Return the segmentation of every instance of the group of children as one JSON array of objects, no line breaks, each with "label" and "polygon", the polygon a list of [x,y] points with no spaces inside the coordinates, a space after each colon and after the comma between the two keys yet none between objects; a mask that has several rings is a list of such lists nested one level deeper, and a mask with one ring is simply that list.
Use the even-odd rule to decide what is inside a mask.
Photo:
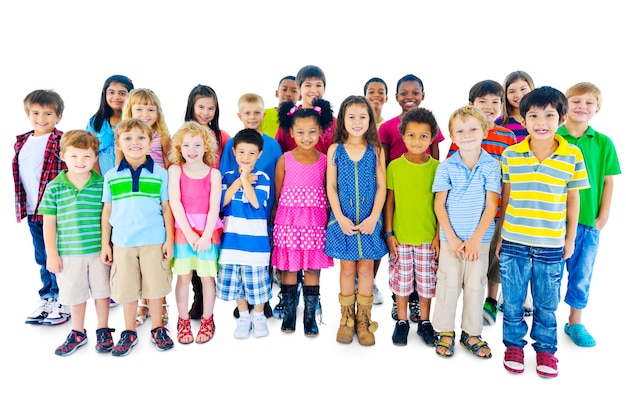
[{"label": "group of children", "polygon": [[[210,87],[199,85],[191,91],[184,123],[170,138],[157,97],[149,89],[136,89],[125,76],[111,76],[103,87],[101,107],[84,130],[57,131],[64,104],[54,91],[36,90],[23,101],[34,130],[18,137],[13,165],[18,221],[27,216],[43,284],[40,306],[26,321],[33,324],[58,324],[68,320],[63,305],[71,307],[72,331],[55,353],[66,356],[88,341],[84,325],[86,302],[92,296],[98,317],[96,350],[126,356],[138,341],[136,327],[152,314],[152,340],[160,351],[175,346],[168,333],[166,296],[171,290],[172,274],[176,275],[177,339],[182,345],[194,342],[190,319],[201,319],[196,343],[210,341],[216,329],[212,311],[216,300],[237,301],[235,338],[268,336],[266,307],[272,296],[273,268],[280,274],[281,332],[294,333],[301,285],[304,302],[304,335],[319,335],[315,314],[319,304],[321,271],[339,260],[341,319],[335,340],[351,344],[356,333],[360,345],[374,345],[377,325],[370,315],[378,291],[374,280],[382,257],[389,253],[389,284],[394,300],[392,317],[397,320],[391,341],[406,346],[410,320],[418,323],[417,334],[443,358],[455,355],[457,299],[463,293],[460,345],[481,359],[491,358],[491,349],[481,336],[483,325],[495,324],[498,309],[503,311],[504,368],[513,373],[523,373],[527,326],[524,316],[532,315],[531,336],[537,357],[537,374],[548,378],[557,376],[555,311],[560,300],[560,280],[567,267],[568,285],[565,301],[572,309],[564,331],[580,347],[596,343],[582,324],[600,231],[608,219],[613,183],[610,176],[622,173],[612,141],[588,125],[601,106],[601,91],[591,83],[577,83],[564,94],[550,86],[536,88],[525,72],[509,74],[503,86],[491,79],[479,82],[469,90],[469,105],[454,110],[447,123],[452,144],[446,158],[439,162],[439,142],[444,138],[432,112],[419,106],[425,95],[421,79],[411,74],[399,79],[395,96],[403,112],[387,122],[380,115],[387,98],[387,84],[377,77],[365,84],[364,95],[344,98],[335,117],[330,103],[323,98],[327,78],[318,66],[304,66],[296,76],[283,77],[276,92],[280,106],[266,109],[262,97],[248,93],[239,98],[238,115],[245,128],[232,137],[220,130],[218,97]],[[108,322],[109,298],[124,305],[125,328],[115,345]],[[189,310],[189,284],[194,284],[194,303]],[[496,301],[500,283],[502,302]]]}]

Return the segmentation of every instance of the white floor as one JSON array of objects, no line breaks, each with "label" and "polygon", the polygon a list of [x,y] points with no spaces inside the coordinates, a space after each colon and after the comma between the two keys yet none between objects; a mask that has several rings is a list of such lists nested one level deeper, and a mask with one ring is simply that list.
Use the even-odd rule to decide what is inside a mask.
[{"label": "white floor", "polygon": [[[87,401],[97,403],[145,401],[173,402],[184,401],[213,402],[219,398],[238,403],[250,400],[260,403],[285,401],[309,403],[366,400],[372,403],[394,401],[404,402],[440,398],[449,402],[461,399],[467,402],[544,402],[557,397],[582,402],[600,395],[607,397],[618,390],[618,374],[624,361],[621,339],[624,334],[624,325],[619,312],[624,282],[624,264],[618,260],[620,254],[607,243],[598,258],[590,305],[584,314],[584,322],[599,344],[594,348],[577,348],[562,331],[569,309],[563,302],[559,309],[559,376],[552,380],[542,379],[535,372],[535,359],[530,340],[526,350],[526,373],[512,376],[502,366],[504,348],[501,339],[501,313],[495,326],[485,327],[483,336],[493,349],[493,359],[479,360],[457,344],[454,358],[442,359],[416,335],[416,324],[412,324],[408,347],[395,347],[391,341],[394,323],[390,316],[391,301],[387,283],[386,260],[382,264],[376,282],[385,293],[385,304],[373,307],[373,319],[380,323],[375,347],[361,347],[356,340],[350,345],[338,344],[335,339],[339,319],[338,288],[338,267],[326,270],[321,277],[323,320],[318,337],[308,338],[303,335],[301,319],[302,303],[299,308],[298,328],[294,334],[280,333],[280,320],[269,319],[270,336],[262,339],[235,340],[232,335],[235,325],[232,313],[234,303],[218,301],[215,308],[216,335],[208,344],[176,345],[172,351],[158,352],[150,341],[148,324],[139,328],[139,343],[127,357],[119,358],[95,352],[95,313],[91,302],[87,315],[88,344],[69,357],[57,357],[53,351],[65,338],[70,329],[70,323],[54,327],[24,325],[24,317],[34,309],[37,300],[38,276],[34,263],[27,224],[9,224],[5,230],[10,236],[4,268],[7,274],[0,297],[6,316],[0,338],[4,347],[2,359],[3,376],[0,382],[0,403],[15,402],[17,397],[39,397],[50,403],[70,403]],[[123,327],[122,307],[112,308],[110,326],[118,329],[114,336],[116,342]],[[177,314],[173,292],[169,295],[171,322],[169,327],[174,337]],[[197,321],[193,323],[194,334],[199,326]],[[278,301],[274,296],[272,306]]]}]

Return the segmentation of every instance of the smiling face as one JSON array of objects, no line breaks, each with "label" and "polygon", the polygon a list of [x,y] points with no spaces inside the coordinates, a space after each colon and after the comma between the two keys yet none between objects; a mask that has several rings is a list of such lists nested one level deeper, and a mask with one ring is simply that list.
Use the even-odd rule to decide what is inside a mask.
[{"label": "smiling face", "polygon": [[368,84],[366,92],[366,97],[372,104],[375,110],[381,111],[388,98],[385,88],[384,84],[379,82],[372,82]]},{"label": "smiling face", "polygon": [[529,133],[529,136],[532,136],[531,140],[535,140],[539,141],[552,139],[558,128],[563,121],[559,116],[557,109],[550,105],[543,107],[531,106],[524,117],[522,122]]},{"label": "smiling face", "polygon": [[405,81],[400,84],[398,91],[396,95],[396,99],[399,104],[404,112],[405,112],[414,107],[418,107],[424,99],[425,95],[419,82],[417,81]]},{"label": "smiling face", "polygon": [[406,125],[405,132],[402,138],[409,154],[416,156],[425,154],[432,142],[431,129],[429,124],[421,122],[408,122]]},{"label": "smiling face", "polygon": [[260,104],[252,103],[242,103],[240,110],[237,114],[239,118],[242,122],[244,126],[244,128],[256,130],[260,132],[260,127],[262,123],[263,119],[265,115],[265,111]]},{"label": "smiling face", "polygon": [[318,98],[323,98],[325,91],[325,86],[323,80],[320,78],[308,78],[303,80],[300,86],[300,94],[302,101],[303,107],[308,108],[312,108],[314,101]]},{"label": "smiling face", "polygon": [[239,142],[233,149],[234,154],[240,173],[244,167],[247,169],[246,172],[250,172],[253,170],[256,163],[261,153],[258,146],[251,143]]},{"label": "smiling face", "polygon": [[499,95],[493,94],[487,94],[481,97],[476,97],[473,103],[470,104],[480,109],[485,115],[489,124],[491,125],[501,112],[502,108],[502,101]]},{"label": "smiling face", "polygon": [[369,112],[367,106],[359,103],[355,103],[348,106],[345,111],[344,118],[345,128],[350,137],[363,137],[369,128],[370,118]]},{"label": "smiling face", "polygon": [[508,103],[516,109],[519,109],[520,102],[523,96],[531,91],[531,86],[527,82],[520,78],[515,81],[508,86],[506,90],[506,96]]},{"label": "smiling face", "polygon": [[145,122],[149,127],[153,128],[157,120],[158,114],[157,107],[153,105],[141,104],[136,104],[131,107],[131,117],[139,119]]},{"label": "smiling face", "polygon": [[194,103],[193,118],[199,123],[204,126],[208,126],[213,119],[215,115],[216,109],[216,104],[214,99],[210,97],[202,97],[197,99]]},{"label": "smiling face", "polygon": [[573,96],[568,99],[568,120],[577,123],[586,123],[592,119],[600,109],[597,98],[592,94],[587,93]]},{"label": "smiling face", "polygon": [[139,128],[135,127],[124,133],[120,133],[119,137],[116,141],[116,147],[121,150],[128,163],[134,166],[141,164],[146,161],[146,157],[149,152],[151,141],[149,135],[145,133]]},{"label": "smiling face", "polygon": [[91,149],[83,149],[72,146],[68,146],[60,155],[61,159],[65,162],[69,173],[76,175],[82,175],[90,172],[97,160],[97,152]]},{"label": "smiling face", "polygon": [[181,154],[186,163],[191,163],[199,161],[202,162],[204,154],[207,150],[207,146],[205,145],[203,137],[199,135],[194,135],[190,133],[186,133],[182,138],[182,141],[180,147]]},{"label": "smiling face", "polygon": [[310,116],[306,117],[296,118],[293,123],[290,133],[296,144],[300,148],[306,150],[314,149],[319,140],[321,132],[321,129],[316,119]]},{"label": "smiling face", "polygon": [[487,131],[484,130],[480,120],[473,116],[465,116],[464,118],[457,116],[451,121],[451,131],[450,135],[451,139],[460,151],[465,151],[469,152],[473,151],[480,150],[481,146],[482,140],[487,137]]},{"label": "smiling face", "polygon": [[61,119],[61,115],[57,115],[55,109],[50,106],[45,106],[37,104],[31,104],[28,109],[28,118],[34,130],[34,136],[39,136],[51,133]]},{"label": "smiling face", "polygon": [[121,111],[123,107],[125,101],[128,95],[128,91],[126,87],[122,84],[117,82],[112,82],[108,87],[106,91],[106,101],[109,106],[114,111]]}]

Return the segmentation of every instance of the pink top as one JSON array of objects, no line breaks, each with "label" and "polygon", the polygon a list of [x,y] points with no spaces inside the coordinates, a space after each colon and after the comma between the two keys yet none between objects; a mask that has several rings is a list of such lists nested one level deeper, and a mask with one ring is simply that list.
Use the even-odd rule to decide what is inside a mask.
[{"label": "pink top", "polygon": [[[402,139],[399,129],[401,122],[400,116],[396,116],[383,123],[379,128],[378,131],[380,142],[389,147],[389,161],[392,161],[408,151]],[[437,129],[438,133],[433,142],[440,142],[445,139],[439,127]],[[430,155],[430,149],[426,152]]]}]

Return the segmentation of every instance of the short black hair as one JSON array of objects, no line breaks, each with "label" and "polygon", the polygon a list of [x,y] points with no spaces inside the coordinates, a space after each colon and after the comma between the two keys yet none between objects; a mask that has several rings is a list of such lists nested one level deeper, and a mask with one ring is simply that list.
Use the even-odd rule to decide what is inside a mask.
[{"label": "short black hair", "polygon": [[259,152],[262,151],[263,145],[263,139],[261,134],[254,129],[246,128],[247,129],[240,130],[235,136],[233,140],[233,148],[236,148],[238,144],[242,143],[246,143],[251,144],[258,146]]},{"label": "short black hair", "polygon": [[484,97],[490,94],[498,96],[503,103],[504,101],[504,90],[501,84],[493,80],[484,80],[477,83],[472,86],[469,92],[469,102],[474,103],[477,98]]},{"label": "short black hair", "polygon": [[435,118],[433,114],[430,110],[420,107],[414,107],[407,111],[401,119],[401,123],[399,127],[399,131],[402,137],[405,135],[406,129],[407,124],[411,122],[428,124],[430,128],[431,139],[433,139],[437,136],[438,132],[438,125]]},{"label": "short black hair", "polygon": [[549,86],[543,86],[533,90],[522,97],[520,104],[520,113],[524,120],[531,107],[535,107],[544,108],[550,106],[556,109],[560,120],[566,116],[568,112],[568,101],[565,95],[557,89]]}]

